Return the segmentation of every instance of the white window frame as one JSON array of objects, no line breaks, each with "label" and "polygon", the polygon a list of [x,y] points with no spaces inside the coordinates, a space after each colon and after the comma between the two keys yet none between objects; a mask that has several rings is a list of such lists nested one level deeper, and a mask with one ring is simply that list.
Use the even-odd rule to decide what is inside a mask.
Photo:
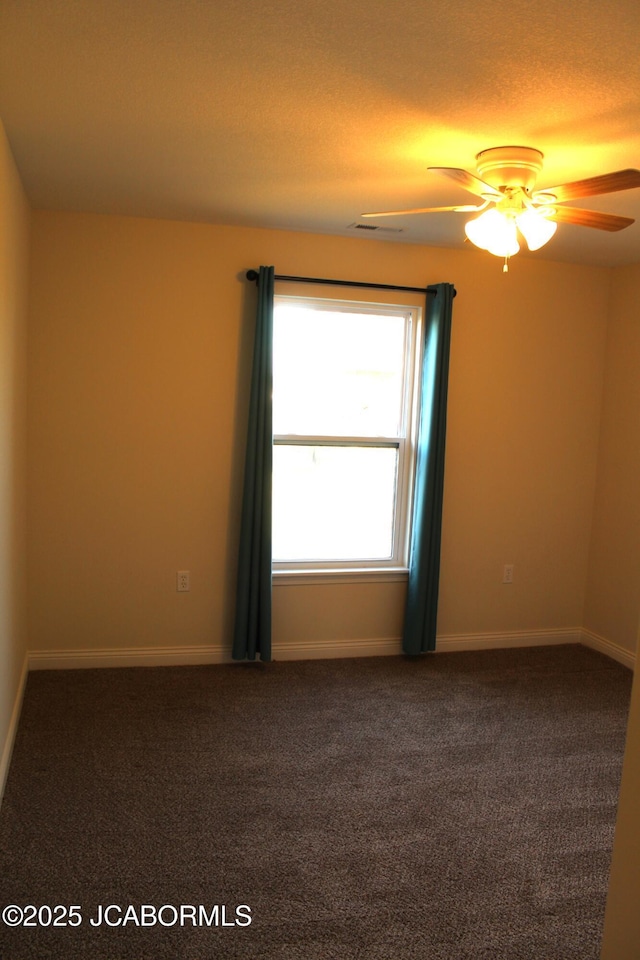
[{"label": "white window frame", "polygon": [[402,316],[405,320],[404,390],[401,435],[393,437],[344,437],[313,435],[274,434],[274,445],[304,445],[392,447],[398,450],[393,546],[392,557],[379,559],[319,561],[274,560],[272,566],[274,581],[282,583],[334,582],[348,580],[406,580],[414,482],[420,375],[422,359],[422,337],[423,309],[421,305],[392,302],[377,302],[275,294],[274,307],[283,302],[298,304],[314,309],[332,311],[338,310],[357,313],[374,313],[378,315]]}]

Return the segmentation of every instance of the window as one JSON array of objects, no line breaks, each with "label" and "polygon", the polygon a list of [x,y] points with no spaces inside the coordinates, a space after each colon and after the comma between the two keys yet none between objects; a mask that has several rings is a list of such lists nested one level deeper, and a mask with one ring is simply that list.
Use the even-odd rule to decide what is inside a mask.
[{"label": "window", "polygon": [[273,492],[273,571],[348,571],[406,567],[415,419],[415,379],[420,308],[412,307],[276,296],[274,313],[273,402],[274,441]]}]

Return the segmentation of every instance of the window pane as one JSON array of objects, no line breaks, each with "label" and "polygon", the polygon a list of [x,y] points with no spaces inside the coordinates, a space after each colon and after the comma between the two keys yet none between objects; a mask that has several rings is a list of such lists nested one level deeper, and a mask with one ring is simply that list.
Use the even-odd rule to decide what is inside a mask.
[{"label": "window pane", "polygon": [[391,447],[344,447],[277,444],[274,448],[273,495],[273,558],[277,561],[390,559],[393,551],[393,529],[398,451]]},{"label": "window pane", "polygon": [[334,436],[399,436],[402,429],[403,405],[406,316],[319,309],[277,301],[274,322],[274,388],[273,399],[274,433],[279,434]]}]

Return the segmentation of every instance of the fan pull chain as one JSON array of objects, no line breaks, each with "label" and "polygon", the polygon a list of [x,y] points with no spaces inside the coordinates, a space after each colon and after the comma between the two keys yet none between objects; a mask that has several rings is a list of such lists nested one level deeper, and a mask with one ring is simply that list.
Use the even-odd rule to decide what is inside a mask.
[{"label": "fan pull chain", "polygon": [[508,273],[509,271],[509,266],[508,264],[509,256],[505,257],[502,272],[504,273]]}]

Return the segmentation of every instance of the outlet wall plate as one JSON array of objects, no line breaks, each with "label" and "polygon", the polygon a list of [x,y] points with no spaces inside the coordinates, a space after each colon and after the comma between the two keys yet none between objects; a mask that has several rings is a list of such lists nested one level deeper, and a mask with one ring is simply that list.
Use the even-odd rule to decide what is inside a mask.
[{"label": "outlet wall plate", "polygon": [[176,588],[177,592],[190,592],[190,571],[186,570],[181,571],[177,571],[176,576]]}]

